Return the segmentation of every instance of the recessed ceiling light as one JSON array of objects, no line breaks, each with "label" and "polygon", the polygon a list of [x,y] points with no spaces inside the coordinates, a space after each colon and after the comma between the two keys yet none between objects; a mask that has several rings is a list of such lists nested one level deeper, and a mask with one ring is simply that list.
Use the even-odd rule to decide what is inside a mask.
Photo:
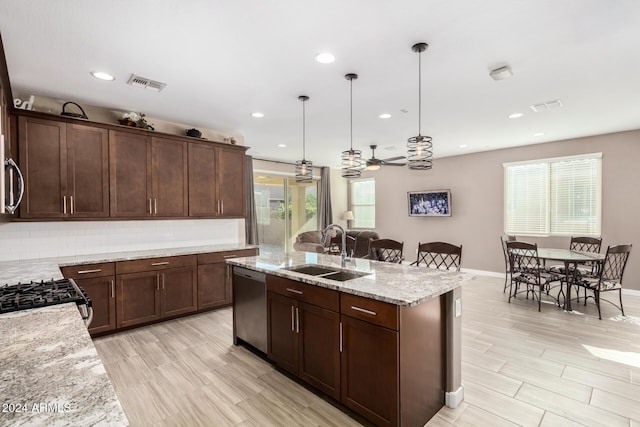
[{"label": "recessed ceiling light", "polygon": [[535,137],[544,136],[545,134],[541,132],[537,133],[536,132],[533,136]]},{"label": "recessed ceiling light", "polygon": [[391,118],[391,114],[385,113],[378,116],[380,117],[378,118],[385,119]]},{"label": "recessed ceiling light", "polygon": [[469,146],[466,144],[463,144],[459,145],[459,148],[466,148]]},{"label": "recessed ceiling light", "polygon": [[326,52],[316,55],[315,60],[320,63],[327,64],[333,63],[335,60],[335,56],[330,53]]},{"label": "recessed ceiling light", "polygon": [[100,80],[111,81],[115,80],[115,77],[107,73],[103,72],[91,72],[91,76],[92,75]]},{"label": "recessed ceiling light", "polygon": [[260,112],[255,112],[250,115],[255,118],[260,118],[264,117],[264,114]]},{"label": "recessed ceiling light", "polygon": [[286,146],[286,144],[278,144],[277,146],[280,148],[285,148]]},{"label": "recessed ceiling light", "polygon": [[523,113],[512,113],[514,114],[510,114],[508,117],[511,119],[515,118],[519,118],[523,116]]}]

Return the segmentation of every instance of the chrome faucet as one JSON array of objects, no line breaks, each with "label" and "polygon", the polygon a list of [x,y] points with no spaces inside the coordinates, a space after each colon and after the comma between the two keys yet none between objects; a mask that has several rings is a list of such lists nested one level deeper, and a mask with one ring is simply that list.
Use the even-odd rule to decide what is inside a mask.
[{"label": "chrome faucet", "polygon": [[327,231],[334,227],[340,230],[341,234],[341,267],[346,267],[347,254],[346,251],[346,234],[343,227],[337,224],[329,224],[322,232],[322,236],[323,242],[326,242],[327,235]]}]

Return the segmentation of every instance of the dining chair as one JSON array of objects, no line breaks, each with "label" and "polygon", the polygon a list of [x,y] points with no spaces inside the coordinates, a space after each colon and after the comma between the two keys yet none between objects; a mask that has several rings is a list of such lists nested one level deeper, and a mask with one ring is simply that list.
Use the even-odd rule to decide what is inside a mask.
[{"label": "dining chair", "polygon": [[388,262],[398,263],[402,263],[403,257],[403,242],[399,242],[391,239],[370,239],[369,244],[369,259]]},{"label": "dining chair", "polygon": [[[509,304],[512,297],[515,298],[518,293],[523,291],[519,291],[519,286],[524,285],[527,299],[530,291],[535,299],[537,295],[538,301],[538,311],[541,311],[541,301],[543,288],[547,290],[547,295],[552,282],[560,282],[559,276],[549,272],[545,269],[538,256],[537,244],[533,244],[519,241],[512,241],[506,243],[510,265],[511,277],[509,288]],[[536,287],[539,293],[536,295]],[[515,282],[515,289],[512,288]],[[557,298],[555,303],[558,304]]]},{"label": "dining chair", "polygon": [[[608,246],[604,261],[596,268],[597,272],[594,274],[581,274],[576,276],[575,283],[585,289],[585,306],[587,302],[587,298],[594,298],[598,310],[599,318],[601,320],[600,296],[601,292],[618,291],[620,304],[619,306],[609,300],[605,300],[619,309],[624,317],[624,311],[622,301],[622,283],[624,271],[632,248],[632,244],[626,245]],[[587,291],[591,291],[592,295],[587,296]]]},{"label": "dining chair", "polygon": [[446,270],[460,271],[462,250],[462,245],[458,246],[444,242],[430,242],[428,243],[419,243],[418,248],[418,252],[416,261],[410,264],[416,266],[425,266],[431,268]]},{"label": "dining chair", "polygon": [[509,259],[506,244],[507,242],[516,241],[516,237],[511,235],[501,235],[501,242],[503,253],[505,265],[505,278],[503,290],[503,293],[506,292],[507,286],[507,282],[511,275]]},{"label": "dining chair", "polygon": [[[601,248],[602,238],[588,237],[577,237],[571,236],[569,249],[573,251],[578,251],[590,253],[600,253]],[[595,274],[598,263],[592,262],[586,262],[588,263],[577,264],[578,274]],[[558,274],[565,274],[565,268],[564,264],[558,264],[547,267],[550,272]],[[579,288],[575,291],[577,296],[576,300],[579,301]],[[573,265],[568,272],[572,273]]]},{"label": "dining chair", "polygon": [[[341,253],[342,239],[342,235],[338,232],[335,236],[331,237],[329,245],[329,253],[334,255],[338,255]],[[355,238],[346,234],[346,252],[348,257],[352,257],[355,252],[356,240]]]}]

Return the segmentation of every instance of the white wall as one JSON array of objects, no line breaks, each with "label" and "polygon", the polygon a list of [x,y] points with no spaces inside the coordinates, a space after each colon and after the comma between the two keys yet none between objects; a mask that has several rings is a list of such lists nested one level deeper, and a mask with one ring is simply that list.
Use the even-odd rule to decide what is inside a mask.
[{"label": "white wall", "polygon": [[148,220],[126,221],[78,221],[56,222],[13,222],[0,224],[0,261],[93,254],[111,252],[220,244],[245,244],[244,219],[199,219],[197,220]]}]

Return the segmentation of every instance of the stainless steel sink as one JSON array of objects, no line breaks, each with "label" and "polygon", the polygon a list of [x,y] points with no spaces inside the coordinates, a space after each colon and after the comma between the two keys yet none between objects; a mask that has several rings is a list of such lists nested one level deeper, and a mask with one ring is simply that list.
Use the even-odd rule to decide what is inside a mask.
[{"label": "stainless steel sink", "polygon": [[315,265],[307,265],[303,266],[286,268],[287,270],[299,273],[336,281],[345,281],[369,275],[370,273],[361,272],[349,270],[343,270],[332,268]]}]

